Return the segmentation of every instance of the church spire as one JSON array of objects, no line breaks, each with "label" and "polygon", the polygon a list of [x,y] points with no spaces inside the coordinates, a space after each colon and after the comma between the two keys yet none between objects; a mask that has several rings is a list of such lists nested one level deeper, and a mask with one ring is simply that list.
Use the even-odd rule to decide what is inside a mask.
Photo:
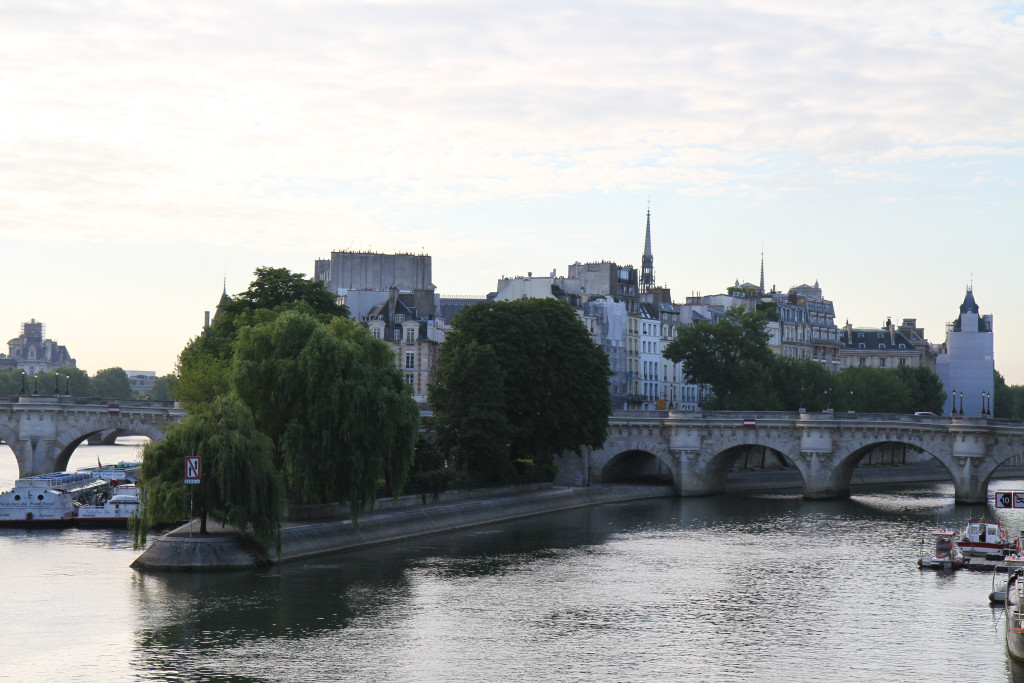
[{"label": "church spire", "polygon": [[760,281],[759,288],[759,294],[763,296],[765,292],[764,269],[764,255],[763,246],[762,244],[761,259]]},{"label": "church spire", "polygon": [[641,264],[640,285],[640,292],[644,293],[648,292],[653,288],[655,284],[653,264],[653,256],[651,244],[650,215],[650,211],[648,207],[647,216],[645,246]]}]

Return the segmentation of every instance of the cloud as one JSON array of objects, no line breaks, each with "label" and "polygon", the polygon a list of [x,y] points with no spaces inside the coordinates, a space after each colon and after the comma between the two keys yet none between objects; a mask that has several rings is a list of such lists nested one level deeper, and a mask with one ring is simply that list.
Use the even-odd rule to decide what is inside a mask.
[{"label": "cloud", "polygon": [[439,2],[134,4],[130,3],[8,3],[0,36],[0,69],[5,105],[0,111],[2,234],[42,225],[49,233],[95,239],[117,236],[193,240],[275,239],[275,224],[308,224],[316,235],[349,213],[372,225],[389,206],[445,206],[519,197],[569,196],[595,190],[671,188],[686,194],[803,192],[807,185],[778,182],[780,172],[820,184],[897,173],[884,167],[943,157],[1019,155],[1024,105],[1024,27],[1002,7],[983,3],[874,2],[851,4],[733,1],[709,7],[704,3],[495,3]]}]

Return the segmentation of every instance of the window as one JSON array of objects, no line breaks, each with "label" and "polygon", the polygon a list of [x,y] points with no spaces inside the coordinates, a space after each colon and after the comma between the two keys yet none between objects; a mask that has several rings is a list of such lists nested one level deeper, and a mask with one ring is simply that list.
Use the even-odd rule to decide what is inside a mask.
[{"label": "window", "polygon": [[406,343],[414,343],[416,340],[416,329],[411,327],[406,330]]},{"label": "window", "polygon": [[395,329],[393,334],[393,338],[395,342],[400,342],[401,340],[401,330],[399,329]]},{"label": "window", "polygon": [[405,377],[407,382],[410,386],[414,384],[414,376],[411,374],[407,374]]},{"label": "window", "polygon": [[880,343],[878,347],[880,350],[884,350],[886,349],[886,345],[884,343]]},{"label": "window", "polygon": [[415,369],[415,353],[411,352],[405,354],[405,369]]},{"label": "window", "polygon": [[906,365],[906,359],[904,358],[900,358],[899,361],[899,365],[904,366]]},{"label": "window", "polygon": [[886,359],[884,358],[880,358],[879,361],[879,367],[881,368],[885,368],[886,366]]},{"label": "window", "polygon": [[405,320],[405,315],[403,314],[395,314],[394,317],[394,323],[399,324],[403,323]]},{"label": "window", "polygon": [[866,359],[863,357],[861,357],[857,360],[859,360],[859,366],[865,366],[866,364]]}]

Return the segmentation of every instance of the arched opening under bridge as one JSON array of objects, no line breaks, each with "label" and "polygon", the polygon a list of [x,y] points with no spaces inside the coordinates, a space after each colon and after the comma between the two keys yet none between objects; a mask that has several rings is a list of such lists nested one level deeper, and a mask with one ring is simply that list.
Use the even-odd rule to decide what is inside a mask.
[{"label": "arched opening under bridge", "polygon": [[649,452],[640,450],[630,450],[618,454],[605,465],[601,472],[601,483],[661,484],[672,485],[673,477],[670,467],[657,456]]}]

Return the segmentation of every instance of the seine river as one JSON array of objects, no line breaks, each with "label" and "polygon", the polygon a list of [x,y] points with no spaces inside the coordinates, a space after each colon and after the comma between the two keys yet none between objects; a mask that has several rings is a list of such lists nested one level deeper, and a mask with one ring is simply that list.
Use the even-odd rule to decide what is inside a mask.
[{"label": "seine river", "polygon": [[[845,501],[809,502],[790,494],[749,494],[600,506],[291,564],[260,572],[202,575],[139,574],[128,567],[135,556],[128,531],[0,529],[0,681],[24,681],[876,681],[945,680],[1024,681],[1024,669],[1011,662],[1004,651],[1002,613],[987,603],[992,577],[984,572],[935,573],[915,567],[921,541],[937,524],[959,524],[984,510],[954,507],[951,484],[865,489]],[[71,468],[132,456],[129,446],[80,447]],[[0,446],[0,490],[8,489],[16,473],[11,452]],[[998,511],[1012,529],[1024,525],[1024,512]],[[992,487],[1024,489],[1024,480],[998,482]]]}]

